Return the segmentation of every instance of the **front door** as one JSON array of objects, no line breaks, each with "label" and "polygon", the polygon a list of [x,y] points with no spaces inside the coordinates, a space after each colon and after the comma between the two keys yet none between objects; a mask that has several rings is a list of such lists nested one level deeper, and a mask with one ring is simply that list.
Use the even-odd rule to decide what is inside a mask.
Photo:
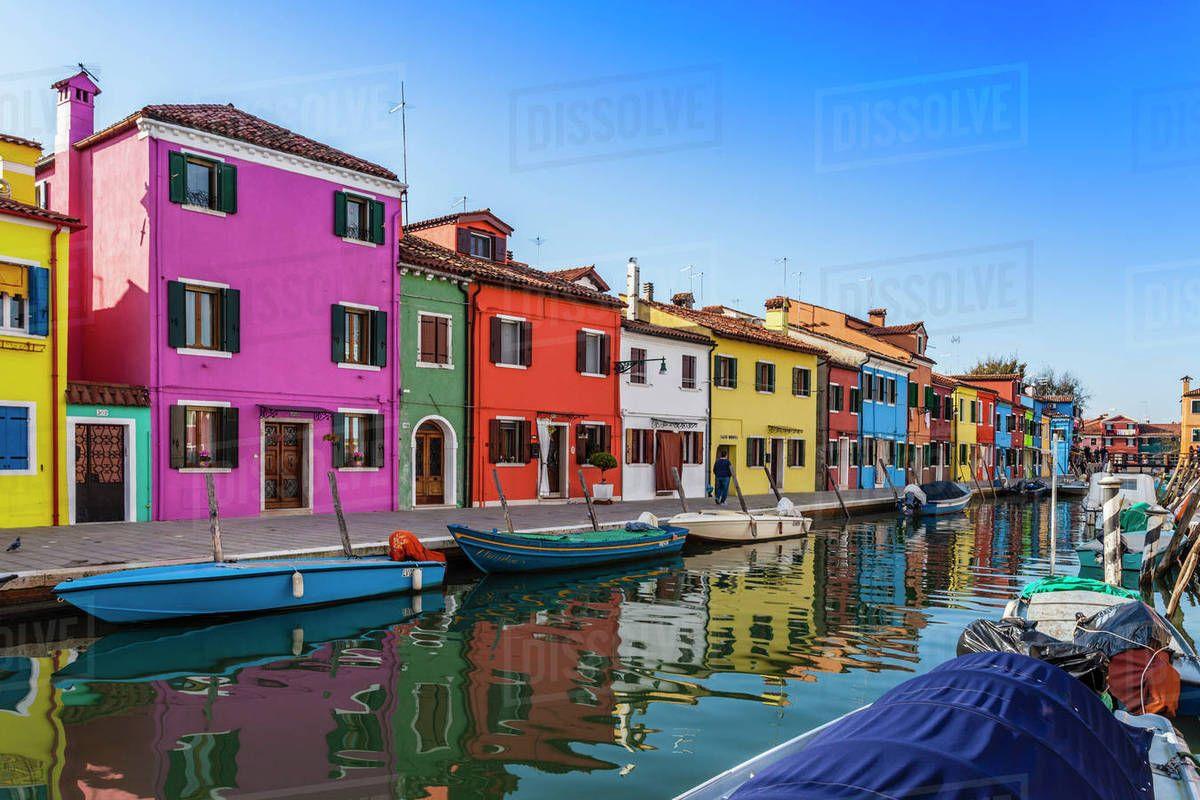
[{"label": "front door", "polygon": [[126,520],[126,475],[125,426],[104,424],[76,424],[75,429],[75,521],[79,523],[121,521]]},{"label": "front door", "polygon": [[304,427],[303,423],[267,422],[264,426],[263,459],[264,479],[264,505],[267,510],[305,508],[306,504],[304,494]]},{"label": "front door", "polygon": [[557,425],[551,425],[548,429],[548,445],[546,462],[545,466],[546,472],[547,495],[551,497],[558,497],[562,495],[563,484],[562,473],[562,466],[564,462],[562,451],[564,439],[563,433],[564,427]]},{"label": "front door", "polygon": [[785,460],[785,444],[783,439],[779,438],[771,438],[771,463],[770,467],[771,473],[774,483],[774,489],[780,492],[783,492],[783,479]]},{"label": "front door", "polygon": [[417,505],[442,504],[445,496],[444,481],[444,436],[440,428],[433,422],[425,422],[417,430],[415,440],[414,474]]},{"label": "front door", "polygon": [[850,441],[848,437],[840,437],[839,444],[838,483],[840,489],[847,489],[849,485],[850,445]]}]

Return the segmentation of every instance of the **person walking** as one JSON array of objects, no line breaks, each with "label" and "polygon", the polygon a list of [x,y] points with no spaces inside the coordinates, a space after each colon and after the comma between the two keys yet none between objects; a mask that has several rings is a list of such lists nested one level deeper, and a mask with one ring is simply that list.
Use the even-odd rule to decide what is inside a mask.
[{"label": "person walking", "polygon": [[726,504],[731,480],[733,474],[732,465],[728,457],[727,450],[721,449],[713,466],[714,484],[714,499],[717,504]]}]

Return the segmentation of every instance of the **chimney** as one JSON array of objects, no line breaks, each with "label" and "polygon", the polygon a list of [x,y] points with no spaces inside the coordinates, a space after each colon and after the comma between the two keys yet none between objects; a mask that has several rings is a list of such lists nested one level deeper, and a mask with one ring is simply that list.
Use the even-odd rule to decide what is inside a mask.
[{"label": "chimney", "polygon": [[58,91],[57,106],[56,131],[54,153],[65,152],[70,146],[94,133],[94,100],[101,90],[91,79],[86,72],[81,71],[73,76],[54,83],[51,88]]},{"label": "chimney", "polygon": [[644,282],[642,285],[642,298],[648,302],[654,302],[654,282]]},{"label": "chimney", "polygon": [[674,305],[690,309],[694,307],[695,301],[694,295],[690,292],[681,292],[672,296],[671,300]]},{"label": "chimney", "polygon": [[626,307],[626,317],[631,320],[637,320],[639,315],[639,297],[640,273],[637,258],[632,257],[628,259],[627,268]]},{"label": "chimney", "polygon": [[872,325],[882,327],[886,325],[887,308],[875,308],[868,311],[868,320]]},{"label": "chimney", "polygon": [[1182,392],[1185,396],[1190,390],[1190,383],[1192,379],[1190,375],[1186,375],[1181,378],[1182,384]]}]

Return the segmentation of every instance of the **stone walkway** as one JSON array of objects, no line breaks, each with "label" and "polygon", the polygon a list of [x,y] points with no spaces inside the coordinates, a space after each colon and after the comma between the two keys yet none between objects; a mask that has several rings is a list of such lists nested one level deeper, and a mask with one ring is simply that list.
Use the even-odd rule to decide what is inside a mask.
[{"label": "stone walkway", "polygon": [[[112,523],[19,529],[0,529],[0,578],[4,591],[40,589],[64,579],[129,567],[211,559],[211,535],[206,520],[136,523]],[[241,559],[291,555],[341,554],[336,518],[333,514],[279,515],[221,520],[222,539],[225,558]],[[396,529],[411,530],[431,549],[454,548],[445,525],[453,521],[484,529],[505,527],[502,509],[496,508],[447,508],[350,514],[346,518],[352,542],[359,553],[382,552],[389,534]],[[585,506],[581,503],[511,506],[514,526],[520,530],[560,529],[566,527],[590,527]],[[623,523],[647,511],[666,518],[681,511],[675,498],[661,498],[653,501],[627,502],[595,507],[601,523]],[[889,490],[853,490],[842,494],[853,513],[869,513],[890,508],[893,499]],[[840,507],[832,491],[788,495],[805,513],[813,515],[841,514]],[[754,509],[774,506],[772,495],[746,498]],[[711,499],[689,501],[692,509],[712,507]],[[2,549],[19,536],[22,547],[10,553]]]}]

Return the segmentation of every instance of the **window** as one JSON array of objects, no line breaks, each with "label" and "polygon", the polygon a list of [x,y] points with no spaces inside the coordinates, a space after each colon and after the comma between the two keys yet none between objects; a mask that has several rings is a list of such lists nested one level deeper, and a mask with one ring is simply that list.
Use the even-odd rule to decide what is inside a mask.
[{"label": "window", "polygon": [[947,421],[952,421],[954,418],[954,409],[953,400],[951,396],[948,395],[944,397],[943,408],[943,419]]},{"label": "window", "polygon": [[16,332],[26,332],[28,327],[28,299],[26,294],[21,291],[6,292],[0,290],[0,330]]},{"label": "window", "polygon": [[532,360],[532,349],[531,324],[527,321],[496,316],[491,319],[491,333],[490,346],[492,363],[509,366],[528,367]]},{"label": "window", "polygon": [[214,350],[219,349],[220,339],[220,296],[219,289],[205,286],[185,286],[185,347]]},{"label": "window", "polygon": [[959,461],[960,465],[966,465],[968,462],[968,449],[969,449],[967,444],[959,444]]},{"label": "window", "polygon": [[0,331],[12,333],[26,333],[43,336],[49,334],[49,269],[0,262]]},{"label": "window", "polygon": [[35,201],[37,206],[44,209],[51,209],[51,184],[47,181],[40,181],[35,184]]},{"label": "window", "polygon": [[827,462],[829,466],[836,467],[840,465],[840,442],[836,439],[830,439],[827,444]]},{"label": "window", "polygon": [[1200,399],[1193,399],[1191,402],[1191,413],[1196,414],[1200,414]]},{"label": "window", "polygon": [[862,445],[862,457],[865,464],[874,466],[876,455],[875,441],[873,437],[864,437]]},{"label": "window", "polygon": [[210,158],[176,151],[169,154],[169,201],[188,207],[235,214],[237,205],[237,171],[235,166]]},{"label": "window", "polygon": [[811,393],[811,369],[799,367],[793,367],[792,389],[793,395],[797,396],[808,397]]},{"label": "window", "polygon": [[861,396],[861,391],[859,387],[851,387],[850,392],[850,412],[853,414],[857,414],[860,412],[862,403]]},{"label": "window", "polygon": [[35,441],[33,434],[34,426],[31,417],[34,413],[34,405],[0,405],[0,473],[29,472],[36,468],[36,461],[32,452]]},{"label": "window", "polygon": [[787,467],[798,468],[805,466],[806,450],[806,444],[805,440],[799,439],[789,439],[787,442]]},{"label": "window", "polygon": [[715,386],[725,388],[736,388],[737,384],[737,360],[731,357],[718,355],[714,357],[714,372],[713,382]]},{"label": "window", "polygon": [[596,453],[609,451],[610,441],[609,426],[603,424],[587,423],[582,423],[577,426],[576,457],[577,462],[581,464],[587,464],[590,458]]},{"label": "window", "polygon": [[366,365],[368,362],[370,319],[367,309],[347,308],[344,315],[345,323],[345,349],[343,363]]},{"label": "window", "polygon": [[887,402],[891,405],[895,405],[897,401],[897,382],[895,378],[887,378]]},{"label": "window", "polygon": [[469,243],[469,255],[489,260],[493,258],[493,238],[487,235],[474,232],[470,232],[468,241]]},{"label": "window", "polygon": [[935,444],[931,446],[926,445],[926,454],[925,459],[927,466],[939,467],[939,458],[941,451],[941,444]]},{"label": "window", "polygon": [[491,463],[526,464],[530,459],[530,422],[522,420],[492,419],[489,426],[489,459]]},{"label": "window", "polygon": [[908,408],[916,408],[919,404],[919,384],[911,381],[908,384]]},{"label": "window", "polygon": [[887,402],[887,397],[885,378],[878,374],[875,379],[875,400],[878,402]]},{"label": "window", "polygon": [[873,401],[874,397],[874,375],[867,373],[862,376],[863,384],[862,399],[865,401]]},{"label": "window", "polygon": [[1191,440],[1194,444],[1200,442],[1200,428],[1193,428],[1191,431]]},{"label": "window", "polygon": [[170,280],[167,287],[168,325],[168,345],[173,348],[233,353],[240,351],[240,291],[223,286]]},{"label": "window", "polygon": [[751,468],[758,467],[762,467],[765,463],[765,440],[761,437],[747,437],[746,466]]},{"label": "window", "polygon": [[333,463],[335,467],[344,468],[370,467],[375,468],[383,466],[383,418],[381,414],[357,413],[334,413],[332,429],[338,438],[333,444],[334,450]]},{"label": "window", "polygon": [[[577,371],[582,374],[595,375],[608,375],[610,371],[609,338],[607,334],[595,331],[579,330],[577,334]],[[643,364],[643,382],[645,377]]]},{"label": "window", "polygon": [[177,406],[170,406],[171,467],[176,469],[187,468],[232,468],[237,466],[238,448],[238,409],[218,406]]},{"label": "window", "polygon": [[186,204],[209,208],[216,208],[217,194],[217,172],[216,163],[209,161],[191,157],[185,159]]},{"label": "window", "polygon": [[775,364],[767,362],[756,362],[755,369],[755,388],[757,392],[773,393],[775,390]]},{"label": "window", "polygon": [[852,439],[850,442],[850,462],[849,466],[858,467],[862,466],[861,451],[861,446],[858,440]]},{"label": "window", "polygon": [[451,365],[450,338],[451,319],[447,316],[421,312],[418,316],[418,363],[432,365],[447,366]]},{"label": "window", "polygon": [[702,464],[704,461],[704,434],[699,431],[684,431],[681,433],[682,441],[682,463],[687,464]]},{"label": "window", "polygon": [[831,384],[829,392],[829,410],[839,412],[843,410],[844,391],[842,386],[835,384]]},{"label": "window", "polygon": [[697,364],[696,356],[692,355],[682,355],[681,376],[681,388],[688,389],[695,389],[697,384],[696,368]]},{"label": "window", "polygon": [[654,464],[654,431],[647,429],[641,429],[627,428],[626,433],[626,464]]},{"label": "window", "polygon": [[630,375],[629,382],[633,384],[646,384],[646,366],[645,362],[647,351],[643,348],[630,348],[630,359],[632,363],[629,374]]}]

